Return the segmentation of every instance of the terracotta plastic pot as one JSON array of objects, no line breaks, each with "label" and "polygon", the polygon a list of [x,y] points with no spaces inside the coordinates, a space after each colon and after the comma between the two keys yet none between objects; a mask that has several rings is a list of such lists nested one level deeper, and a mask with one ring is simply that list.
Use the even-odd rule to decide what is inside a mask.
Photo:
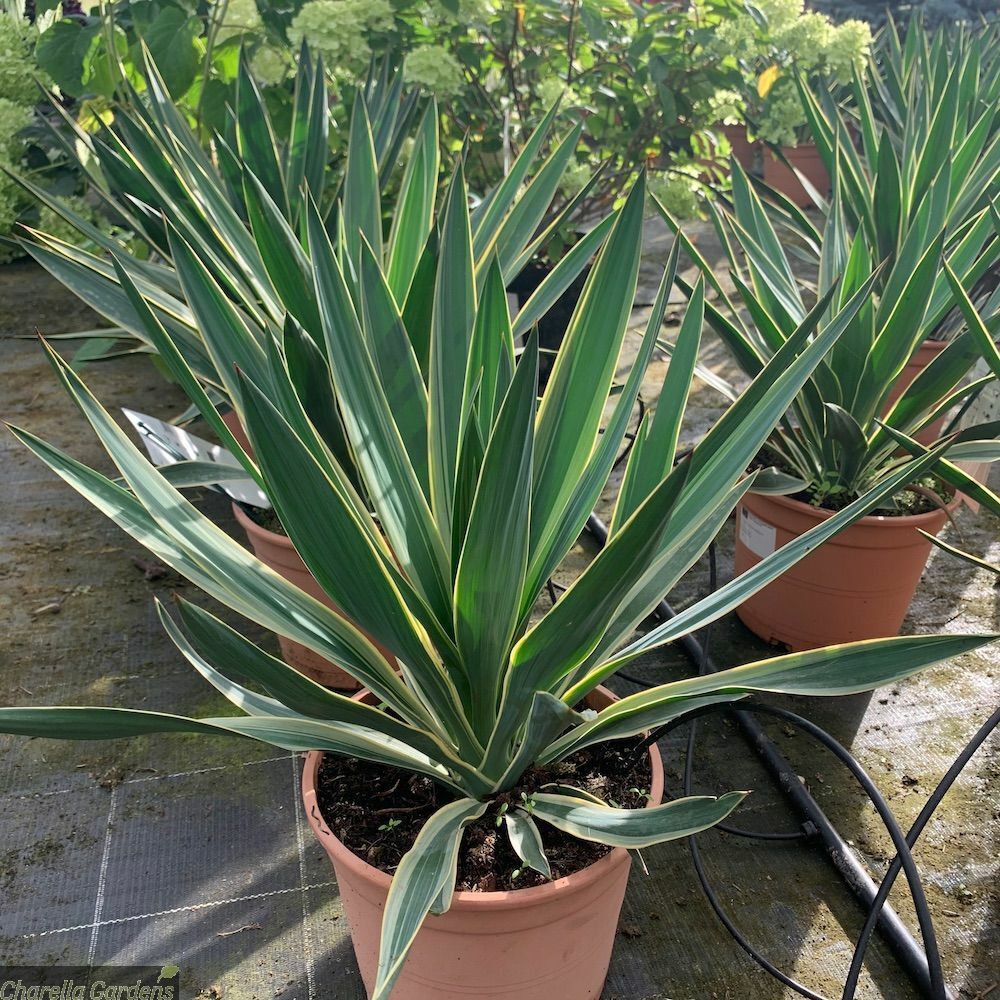
[{"label": "terracotta plastic pot", "polygon": [[749,171],[754,167],[758,145],[749,141],[745,125],[739,124],[730,125],[722,124],[715,127],[717,131],[724,135],[731,147],[733,157],[745,170]]},{"label": "terracotta plastic pot", "polygon": [[[795,204],[804,208],[813,207],[813,200],[793,170],[768,150],[763,157],[763,171],[764,181],[771,187],[783,194]],[[829,195],[830,177],[814,143],[806,143],[795,147],[782,147],[782,152],[791,166],[801,172],[823,197]]]},{"label": "terracotta plastic pot", "polygon": [[[543,885],[507,892],[456,891],[448,913],[428,917],[419,932],[392,994],[393,1000],[501,1000],[597,1000],[606,977],[631,864],[627,850],[618,847],[597,862],[572,875]],[[351,853],[328,828],[319,811],[315,784],[322,753],[312,752],[307,755],[303,776],[303,795],[308,822],[333,863],[361,974],[369,997],[375,982],[382,916],[391,878]],[[660,802],[663,789],[662,763],[655,745],[650,748],[652,805]],[[595,709],[610,703],[615,696],[601,688],[588,701]]]},{"label": "terracotta plastic pot", "polygon": [[[916,378],[949,344],[945,341],[925,340],[907,363],[893,387],[883,413],[887,413],[891,407]],[[938,439],[943,431],[947,416],[942,416],[917,434],[916,439],[921,443],[927,445]]]},{"label": "terracotta plastic pot", "polygon": [[[794,651],[854,641],[897,635],[926,563],[932,544],[919,534],[918,529],[937,535],[948,517],[943,510],[912,516],[866,516],[830,539],[736,609],[739,619],[765,641],[784,644]],[[831,513],[790,498],[747,493],[736,512],[735,574],[743,573],[779,547],[830,517]],[[949,509],[958,508],[957,499]]]},{"label": "terracotta plastic pot", "polygon": [[230,410],[222,415],[222,420],[238,442],[249,455],[253,456],[253,451],[247,436],[238,415],[235,410]]},{"label": "terracotta plastic pot", "polygon": [[[287,537],[268,530],[257,524],[234,503],[233,508],[234,516],[246,533],[255,555],[272,569],[317,600],[334,610],[338,610],[316,581]],[[305,646],[280,635],[279,642],[283,658],[290,665],[325,686],[342,690],[356,691],[361,686],[350,674]],[[392,655],[380,647],[380,651],[393,663]]]},{"label": "terracotta plastic pot", "polygon": [[[544,390],[555,363],[556,356],[561,347],[567,330],[583,291],[590,269],[588,265],[581,272],[537,323],[539,346],[543,351],[539,356],[539,393]],[[508,285],[508,293],[517,297],[516,309],[520,309],[552,271],[552,265],[540,262],[529,262]]]}]

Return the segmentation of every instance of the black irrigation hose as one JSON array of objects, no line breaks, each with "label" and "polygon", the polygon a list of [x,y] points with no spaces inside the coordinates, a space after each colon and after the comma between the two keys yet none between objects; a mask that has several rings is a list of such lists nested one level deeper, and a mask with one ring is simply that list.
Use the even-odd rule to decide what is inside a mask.
[{"label": "black irrigation hose", "polygon": [[[794,713],[772,706],[756,703],[741,702],[741,710],[774,716],[806,732],[834,754],[852,773],[876,809],[897,850],[897,860],[906,874],[926,952],[933,996],[942,1000],[948,996],[944,980],[933,921],[917,868],[905,836],[889,806],[868,774],[848,750],[822,728]],[[739,944],[752,959],[785,984],[811,1000],[827,1000],[778,970],[749,944],[731,921],[725,917],[717,898],[705,876],[695,838],[691,838],[690,845],[699,879],[712,907]],[[873,929],[878,915],[888,895],[888,892],[872,906],[869,916]],[[685,771],[685,794],[689,794],[693,762],[689,755]],[[842,1000],[853,1000],[857,984],[855,975],[854,983],[846,983]],[[871,932],[863,936],[856,949],[856,954],[867,946]],[[726,712],[730,706],[721,705],[708,708]],[[689,740],[689,747],[693,749],[693,733]]]},{"label": "black irrigation hose", "polygon": [[[828,1000],[822,995],[814,992],[785,973],[753,947],[726,912],[709,880],[702,858],[696,837],[692,836],[688,840],[688,844],[693,866],[703,893],[716,916],[738,945],[748,956],[754,962],[779,982],[810,1000]],[[696,723],[692,722],[688,740],[684,774],[684,794],[690,794],[692,778],[696,731]]]},{"label": "black irrigation hose", "polygon": [[[973,756],[987,739],[1000,725],[1000,707],[980,728],[952,764],[925,804],[907,835],[906,840],[911,849],[945,796]],[[853,960],[841,1000],[850,1000],[855,994],[863,960],[872,936],[880,909],[884,904],[902,867],[902,859],[897,855],[886,872],[866,922],[856,944]]]},{"label": "black irrigation hose", "polygon": [[[932,917],[912,854],[912,849],[923,830],[947,793],[978,749],[1000,725],[1000,708],[984,723],[951,765],[925,804],[905,838],[884,797],[853,755],[821,727],[793,713],[771,706],[741,702],[740,710],[772,715],[806,732],[836,756],[853,774],[879,814],[897,850],[874,899],[856,944],[841,1000],[851,1000],[855,997],[863,961],[879,918],[900,871],[905,871],[925,945],[931,989],[936,1000],[947,1000],[949,994],[944,980]],[[751,959],[780,982],[810,1000],[828,1000],[783,972],[753,947],[724,910],[708,878],[696,840],[693,836],[689,841],[694,869],[706,898],[722,924]],[[732,710],[732,705],[722,704],[706,707],[663,726],[644,742],[644,746],[686,723],[691,722],[684,772],[684,795],[691,795],[697,717]],[[779,835],[735,831],[720,823],[715,829],[763,840],[781,839]],[[708,643],[711,630],[706,630],[706,640],[697,663],[700,673],[705,673],[708,666]],[[710,573],[714,590],[714,553],[710,548]],[[633,678],[635,683],[648,687],[649,683]]]},{"label": "black irrigation hose", "polygon": [[[886,801],[856,758],[831,735],[805,718],[782,709],[754,703],[741,702],[738,712],[768,714],[781,719],[807,733],[837,757],[859,783],[878,813],[898,852],[870,904],[866,922],[857,942],[841,1000],[851,1000],[855,997],[862,964],[874,931],[887,905],[888,895],[900,871],[905,872],[924,942],[927,982],[925,986],[933,1000],[948,1000],[952,996],[945,984],[933,921],[911,849],[947,792],[979,747],[1000,724],[1000,708],[979,730],[955,760],[925,805],[909,833],[905,836]],[[810,1000],[828,1000],[783,972],[753,947],[724,910],[708,878],[695,837],[689,839],[693,864],[701,887],[718,918],[737,943],[753,961],[784,985]],[[734,705],[722,704],[703,708],[657,729],[643,744],[648,744],[681,725],[691,723],[685,766],[684,794],[691,793],[697,718],[703,715],[734,711]],[[680,640],[680,645],[702,673],[712,670],[707,649],[712,630],[709,625],[704,646],[689,634]],[[754,833],[720,825],[715,828],[722,832],[762,840],[796,840],[814,836],[818,831],[807,821],[802,831],[790,834]],[[716,584],[715,544],[710,547],[710,586],[714,591]],[[603,541],[607,531],[593,515],[587,525]],[[646,681],[619,671],[618,676],[641,687],[653,686]],[[555,587],[550,587],[550,596],[555,600]],[[888,914],[898,922],[890,908]],[[909,940],[912,950],[918,947]]]},{"label": "black irrigation hose", "polygon": [[[752,726],[766,744],[766,738],[749,716],[755,713],[779,718],[817,740],[851,772],[880,816],[897,852],[870,903],[866,921],[857,941],[841,1000],[854,1000],[863,961],[879,919],[884,915],[894,921],[902,958],[911,972],[925,964],[923,986],[934,1000],[950,1000],[952,995],[946,987],[932,917],[911,849],[944,797],[974,754],[1000,723],[1000,708],[985,722],[948,769],[905,837],[885,798],[856,758],[830,734],[810,721],[790,711],[758,703],[741,701],[739,710],[729,703],[707,706],[657,728],[641,745],[646,747],[681,725],[690,724],[684,772],[683,793],[691,795],[698,718],[704,715],[734,711],[749,736]],[[809,1000],[829,1000],[786,974],[751,945],[723,908],[705,870],[696,836],[688,839],[693,864],[700,886],[717,917],[744,952],[772,977]],[[887,904],[889,893],[901,870],[905,873],[925,946],[922,953]],[[713,829],[732,835],[765,841],[787,841],[811,838],[821,833],[811,819],[806,821],[801,831],[786,833],[752,832],[720,824]],[[706,627],[704,645],[690,633],[676,640],[701,674],[713,671],[708,651],[713,624]],[[608,530],[593,513],[586,527],[605,545]],[[709,546],[710,593],[718,585],[715,542]],[[861,895],[852,866],[834,862],[855,893]],[[616,674],[636,686],[648,688],[653,684],[619,670]],[[553,605],[564,588],[548,580],[548,592]],[[615,463],[615,467],[626,460],[635,440],[632,434],[628,444]],[[660,618],[674,615],[665,600],[654,613]],[[866,874],[861,874],[870,886],[875,887]],[[836,842],[846,851],[835,830]],[[758,743],[757,750],[767,755]]]}]

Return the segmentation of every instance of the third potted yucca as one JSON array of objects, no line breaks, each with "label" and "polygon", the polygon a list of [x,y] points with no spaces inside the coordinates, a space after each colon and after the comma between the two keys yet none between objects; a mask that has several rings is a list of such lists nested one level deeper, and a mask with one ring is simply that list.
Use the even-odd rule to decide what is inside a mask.
[{"label": "third potted yucca", "polygon": [[[866,67],[854,77],[849,108],[833,92],[798,78],[799,95],[817,151],[829,175],[839,174],[841,207],[849,229],[865,231],[872,256],[878,260],[892,259],[913,227],[926,227],[928,238],[943,232],[945,254],[974,304],[989,318],[1000,308],[1000,250],[988,206],[1000,191],[1000,157],[995,139],[998,112],[996,80],[981,68],[994,41],[988,30],[930,35],[918,17],[913,19],[902,42],[895,24],[890,19]],[[886,401],[886,411],[915,379],[966,327],[964,314],[951,299],[947,285],[941,279],[920,323],[922,338],[898,376]],[[946,423],[943,414],[915,435],[927,445],[939,437]],[[937,185],[938,202],[928,207],[925,196],[941,172],[951,177],[949,185]]]}]

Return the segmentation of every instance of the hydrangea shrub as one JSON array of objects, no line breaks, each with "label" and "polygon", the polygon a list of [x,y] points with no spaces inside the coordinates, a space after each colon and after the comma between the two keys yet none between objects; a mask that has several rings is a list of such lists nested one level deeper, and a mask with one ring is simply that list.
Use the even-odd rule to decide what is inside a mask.
[{"label": "hydrangea shrub", "polygon": [[743,69],[743,116],[758,137],[776,145],[795,146],[806,121],[794,84],[793,71],[808,75],[823,74],[841,84],[849,83],[855,70],[864,67],[872,44],[871,27],[862,20],[848,19],[836,24],[825,14],[805,8],[804,0],[755,0],[739,13],[721,23],[713,46],[721,59],[730,61]]},{"label": "hydrangea shrub", "polygon": [[[38,92],[34,79],[38,72],[33,53],[35,31],[28,23],[11,14],[0,13],[0,165],[6,169],[19,170],[26,148],[21,134],[31,123]],[[0,237],[8,237],[25,208],[27,203],[24,193],[18,184],[4,172],[0,174]],[[9,242],[0,242],[0,263],[21,255],[19,249]]]}]

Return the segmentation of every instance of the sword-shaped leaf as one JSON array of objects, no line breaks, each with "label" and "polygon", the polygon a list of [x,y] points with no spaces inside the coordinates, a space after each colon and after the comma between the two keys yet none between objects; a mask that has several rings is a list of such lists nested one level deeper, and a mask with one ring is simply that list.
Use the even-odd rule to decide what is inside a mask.
[{"label": "sword-shaped leaf", "polygon": [[717,798],[709,796],[691,796],[648,808],[624,809],[593,805],[574,796],[540,792],[534,795],[532,816],[581,839],[618,847],[637,849],[693,835],[716,825],[728,816],[746,796],[748,792],[731,792]]},{"label": "sword-shaped leaf", "polygon": [[387,1000],[401,971],[407,954],[424,919],[433,907],[445,910],[450,903],[456,878],[457,858],[464,827],[485,813],[488,804],[470,799],[460,799],[441,808],[426,821],[411,848],[403,857],[392,880],[383,916],[378,969],[372,1000]]}]

